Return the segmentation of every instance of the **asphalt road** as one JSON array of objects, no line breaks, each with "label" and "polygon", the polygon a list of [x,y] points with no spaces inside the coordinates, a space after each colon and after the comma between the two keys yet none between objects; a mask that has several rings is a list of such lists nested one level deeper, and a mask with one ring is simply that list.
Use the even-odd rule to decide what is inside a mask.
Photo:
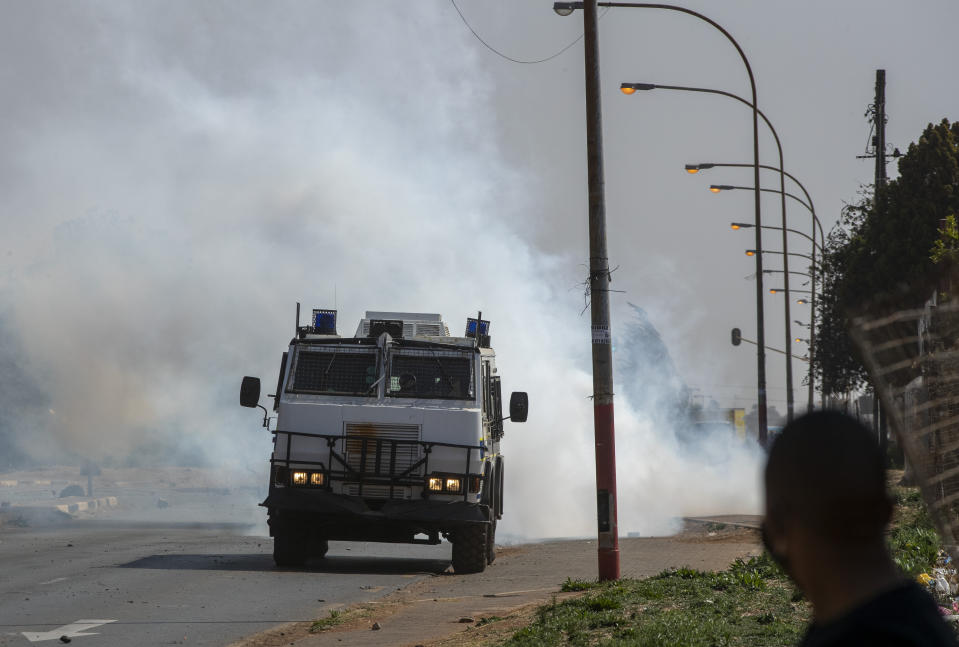
[{"label": "asphalt road", "polygon": [[[272,565],[270,537],[250,535],[251,526],[236,523],[123,520],[111,518],[73,521],[59,527],[37,528],[4,527],[0,532],[0,645],[60,644],[60,634],[73,634],[72,644],[126,647],[133,645],[221,645],[287,621],[311,620],[327,615],[330,608],[376,598],[449,567],[450,545],[420,546],[331,542],[329,557],[297,570],[278,570]],[[85,628],[75,623],[83,620],[100,622]]]}]

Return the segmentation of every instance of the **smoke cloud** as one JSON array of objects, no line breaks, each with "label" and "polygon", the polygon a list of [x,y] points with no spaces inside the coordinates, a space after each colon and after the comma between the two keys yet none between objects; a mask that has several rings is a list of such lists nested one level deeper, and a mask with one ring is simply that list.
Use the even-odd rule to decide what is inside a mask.
[{"label": "smoke cloud", "polygon": [[[490,319],[505,389],[530,391],[531,422],[506,428],[508,473],[504,532],[527,537],[591,534],[595,525],[588,317],[582,315],[581,260],[532,246],[523,215],[537,208],[537,172],[508,166],[495,143],[500,116],[489,110],[491,81],[479,68],[469,38],[433,6],[340,6],[141,3],[133,6],[91,2],[56,7],[32,3],[7,7],[0,35],[3,59],[23,62],[7,70],[4,94],[9,118],[1,123],[0,198],[6,226],[0,264],[0,380],[19,387],[2,390],[5,442],[40,463],[74,459],[225,465],[266,474],[271,437],[236,400],[241,375],[260,375],[269,393],[293,325],[293,306],[339,308],[341,333],[348,334],[366,309],[442,312],[451,328],[479,309]],[[618,410],[621,529],[649,533],[670,531],[677,516],[691,512],[742,511],[756,505],[758,455],[744,446],[682,447],[667,418],[629,405],[627,394]],[[657,380],[634,362],[617,379]],[[582,218],[578,205],[556,219]]]}]

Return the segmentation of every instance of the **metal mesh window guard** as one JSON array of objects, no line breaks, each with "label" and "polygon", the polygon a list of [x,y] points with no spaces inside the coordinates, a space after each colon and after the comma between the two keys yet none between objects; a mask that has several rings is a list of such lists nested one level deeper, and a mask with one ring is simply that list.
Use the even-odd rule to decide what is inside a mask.
[{"label": "metal mesh window guard", "polygon": [[293,380],[288,388],[288,392],[339,395],[376,395],[370,390],[377,378],[377,351],[368,349],[325,347],[321,350],[303,347],[298,350],[293,368]]},{"label": "metal mesh window guard", "polygon": [[394,397],[425,398],[432,399],[472,399],[474,394],[473,383],[472,356],[461,353],[441,351],[406,349],[400,352],[393,352],[390,361],[389,382],[387,386],[387,395]]},{"label": "metal mesh window guard", "polygon": [[953,559],[959,559],[959,303],[937,304],[932,300],[923,308],[886,309],[855,318],[852,323],[851,332],[900,442],[908,463],[906,471],[913,470],[931,514]]}]

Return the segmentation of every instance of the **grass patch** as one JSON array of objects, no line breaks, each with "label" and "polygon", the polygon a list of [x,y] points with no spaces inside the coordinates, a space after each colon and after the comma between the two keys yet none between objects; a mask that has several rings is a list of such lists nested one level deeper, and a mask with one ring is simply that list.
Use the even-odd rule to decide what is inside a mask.
[{"label": "grass patch", "polygon": [[717,573],[707,573],[688,568],[672,569],[643,580],[628,580],[590,585],[581,596],[541,607],[531,625],[515,633],[505,644],[514,647],[541,645],[640,645],[645,647],[686,645],[708,647],[724,645],[780,645],[798,643],[810,614],[807,605],[795,596],[794,587],[767,557],[738,560],[727,570]]},{"label": "grass patch", "polygon": [[892,486],[891,491],[895,506],[894,520],[888,536],[890,551],[898,567],[909,576],[914,577],[921,573],[930,571],[936,564],[941,546],[941,542],[919,492],[918,488],[910,487]]},{"label": "grass patch", "polygon": [[344,622],[347,614],[339,610],[331,609],[328,617],[314,621],[310,628],[310,633],[319,633],[330,629]]},{"label": "grass patch", "polygon": [[[503,644],[512,647],[554,646],[625,647],[675,647],[778,646],[798,643],[811,616],[811,608],[800,591],[767,554],[746,560],[737,559],[724,572],[708,573],[688,568],[670,569],[650,578],[601,583],[567,579],[561,590],[582,594],[559,603],[555,600],[538,609],[531,624],[517,631]],[[891,486],[896,512],[888,537],[891,554],[898,566],[911,577],[935,567],[941,543],[917,488]]]},{"label": "grass patch", "polygon": [[576,592],[589,590],[597,586],[596,582],[581,580],[574,580],[568,577],[561,587],[561,592]]}]

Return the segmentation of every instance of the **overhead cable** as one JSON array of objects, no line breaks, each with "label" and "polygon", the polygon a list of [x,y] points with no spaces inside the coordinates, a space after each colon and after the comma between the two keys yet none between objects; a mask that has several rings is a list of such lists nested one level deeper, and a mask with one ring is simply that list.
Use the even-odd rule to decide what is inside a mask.
[{"label": "overhead cable", "polygon": [[[549,61],[559,56],[579,42],[583,38],[582,34],[567,45],[552,55],[538,60],[522,60],[510,57],[493,47],[488,43],[475,31],[459,8],[454,0],[449,0],[464,24],[478,41],[490,51],[504,59],[514,63],[523,64],[537,64]],[[601,19],[608,11],[607,7],[600,15]]]}]

